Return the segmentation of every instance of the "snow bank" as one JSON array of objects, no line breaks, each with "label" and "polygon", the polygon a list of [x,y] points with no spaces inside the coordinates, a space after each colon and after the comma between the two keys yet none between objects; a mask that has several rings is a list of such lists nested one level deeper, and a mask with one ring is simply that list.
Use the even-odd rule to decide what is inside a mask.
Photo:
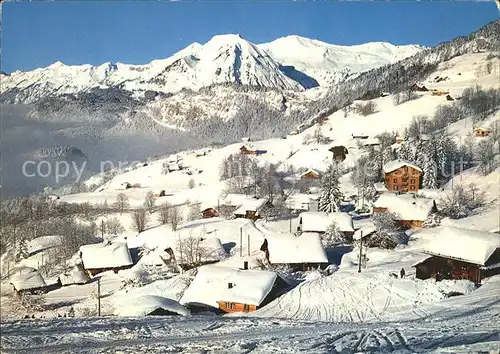
[{"label": "snow bank", "polygon": [[46,284],[43,278],[37,269],[29,267],[21,267],[11,271],[10,282],[14,287],[17,291],[26,290],[40,288],[45,287]]},{"label": "snow bank", "polygon": [[53,247],[59,243],[60,241],[61,236],[57,235],[48,235],[50,236],[45,236],[39,237],[29,241],[27,244],[28,252],[31,254],[45,250]]},{"label": "snow bank", "polygon": [[[217,266],[204,266],[198,268],[198,272],[194,280],[184,294],[180,302],[182,304],[194,303],[203,304],[214,307],[218,307],[218,301],[223,301],[239,303],[259,306],[273,288],[277,275],[276,273],[270,271],[252,270],[242,270],[237,268],[233,268]],[[231,288],[228,287],[231,283]]]},{"label": "snow bank", "polygon": [[129,298],[117,306],[116,305],[115,315],[120,316],[145,316],[158,309],[162,309],[173,313],[174,314],[185,316],[189,316],[190,312],[176,301],[171,299],[153,295],[144,295],[141,296]]},{"label": "snow bank", "polygon": [[426,311],[420,310],[423,304],[435,302],[446,297],[449,292],[454,291],[464,294],[470,293],[474,288],[473,284],[465,280],[457,281],[437,282],[429,280],[398,279],[385,274],[375,274],[371,273],[359,274],[342,274],[334,273],[333,275],[304,282],[291,291],[278,298],[261,309],[248,315],[248,316],[316,321],[354,322],[393,320],[397,318],[406,319],[411,316],[422,317],[426,315]]},{"label": "snow bank", "polygon": [[133,264],[129,249],[126,243],[114,243],[108,244],[100,243],[98,244],[93,244],[85,245],[80,247],[81,257],[85,269],[114,268],[131,265]]}]

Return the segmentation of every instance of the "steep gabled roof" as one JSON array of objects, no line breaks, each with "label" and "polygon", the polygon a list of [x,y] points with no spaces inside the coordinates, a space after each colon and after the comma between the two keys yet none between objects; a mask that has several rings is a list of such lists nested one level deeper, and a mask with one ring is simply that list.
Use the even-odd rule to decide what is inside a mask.
[{"label": "steep gabled roof", "polygon": [[262,198],[258,199],[251,199],[245,200],[241,206],[232,214],[237,215],[243,215],[248,211],[252,211],[257,212],[261,210],[266,204],[269,200],[266,198]]},{"label": "steep gabled roof", "polygon": [[410,161],[399,159],[388,162],[383,167],[384,174],[385,173],[389,173],[394,171],[402,167],[407,166],[415,169],[419,171],[420,172],[422,172],[421,168]]},{"label": "steep gabled roof", "polygon": [[14,287],[17,291],[26,290],[40,288],[45,287],[46,284],[43,278],[37,269],[30,267],[20,267],[13,270],[10,278],[10,282]]}]

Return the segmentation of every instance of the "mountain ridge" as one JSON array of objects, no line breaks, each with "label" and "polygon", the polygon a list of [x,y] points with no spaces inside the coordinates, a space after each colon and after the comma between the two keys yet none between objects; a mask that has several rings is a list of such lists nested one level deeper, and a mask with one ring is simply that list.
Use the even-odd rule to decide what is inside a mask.
[{"label": "mountain ridge", "polygon": [[[421,51],[423,47],[412,45],[398,47],[384,42],[380,44],[363,44],[355,46],[338,46],[297,36],[282,37],[301,39],[286,50],[281,39],[261,44],[254,44],[238,34],[216,35],[204,44],[194,42],[167,58],[153,60],[146,64],[140,65],[106,62],[99,65],[66,65],[60,61],[43,68],[39,68],[29,71],[18,71],[2,76],[2,84],[0,88],[0,97],[3,102],[14,103],[32,103],[44,97],[63,94],[85,92],[91,89],[116,87],[140,94],[146,91],[173,93],[186,89],[196,90],[213,84],[230,83],[298,91],[317,86],[327,86],[335,84],[354,74],[393,62]],[[311,52],[313,43],[317,52],[324,56],[323,61],[319,60],[316,53],[299,61],[294,53]],[[375,53],[367,53],[375,47]],[[373,48],[364,51],[359,48]]]}]

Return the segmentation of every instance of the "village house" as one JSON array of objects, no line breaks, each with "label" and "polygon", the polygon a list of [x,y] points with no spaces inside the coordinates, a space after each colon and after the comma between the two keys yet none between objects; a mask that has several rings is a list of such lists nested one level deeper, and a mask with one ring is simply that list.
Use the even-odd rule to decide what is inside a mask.
[{"label": "village house", "polygon": [[321,234],[325,233],[332,224],[335,223],[346,239],[351,240],[354,233],[352,218],[348,213],[342,212],[329,213],[321,212],[304,212],[299,214],[297,231],[302,233],[309,232],[313,232]]},{"label": "village house", "polygon": [[305,172],[301,174],[300,174],[299,178],[302,180],[318,180],[322,177],[321,176],[320,172],[314,169],[310,169]]},{"label": "village house", "polygon": [[254,198],[252,199],[248,199],[243,202],[238,209],[235,210],[233,214],[236,218],[245,218],[250,219],[255,221],[261,217],[261,212],[268,203],[268,198]]},{"label": "village house", "polygon": [[467,279],[479,285],[483,279],[500,273],[500,241],[498,233],[485,232],[453,227],[440,227],[429,230],[434,234],[434,237],[424,248],[422,252],[428,256],[425,259],[413,265],[416,269],[416,278],[421,279],[435,278],[438,281],[445,279]]},{"label": "village house", "polygon": [[373,222],[368,222],[370,223],[365,224],[360,228],[354,232],[353,239],[355,241],[360,241],[361,239],[365,240],[365,239],[370,237],[376,233],[377,231],[375,226]]},{"label": "village house", "polygon": [[81,265],[78,265],[64,273],[59,276],[59,280],[61,284],[61,286],[67,286],[71,285],[78,284],[78,285],[87,283],[90,280],[88,275],[85,271]]},{"label": "village house", "polygon": [[20,295],[24,293],[35,294],[47,291],[47,285],[44,280],[40,273],[37,269],[30,267],[23,266],[18,268],[13,269],[9,278],[10,283],[13,287],[15,295]]},{"label": "village house", "polygon": [[415,193],[418,191],[420,184],[420,175],[422,174],[422,170],[417,165],[405,160],[399,159],[386,163],[383,167],[385,186],[389,191],[396,192],[410,192]]},{"label": "village house", "polygon": [[256,154],[255,150],[244,145],[242,145],[239,150],[240,152],[240,153],[248,155],[254,155]]},{"label": "village house", "polygon": [[333,146],[327,151],[330,151],[333,155],[333,159],[338,162],[341,162],[345,160],[348,153],[348,151],[346,147],[344,146]]},{"label": "village house", "polygon": [[371,146],[375,147],[380,145],[380,140],[377,138],[369,138],[371,139],[367,139],[363,142],[363,146],[367,147]]},{"label": "village house", "polygon": [[384,193],[378,197],[376,201],[373,204],[373,214],[389,212],[390,213],[394,213],[398,221],[400,227],[405,228],[419,228],[423,227],[423,223],[431,212],[433,208],[434,201],[429,199],[419,198],[412,194],[406,194]]},{"label": "village house", "polygon": [[298,236],[273,234],[266,238],[261,248],[270,264],[275,265],[286,265],[294,269],[302,271],[328,267],[328,259],[325,251],[323,247],[319,233],[311,232],[304,232]]},{"label": "village house", "polygon": [[396,136],[395,140],[396,144],[400,144],[404,142],[405,140],[405,138],[401,136]]},{"label": "village house", "polygon": [[202,216],[203,218],[207,218],[218,217],[219,215],[218,211],[214,208],[212,207],[208,207],[202,210],[201,209]]},{"label": "village house", "polygon": [[383,182],[378,182],[373,184],[375,185],[373,186],[377,195],[378,195],[389,192],[389,190],[388,190]]},{"label": "village house", "polygon": [[184,293],[180,301],[182,305],[193,308],[218,309],[224,312],[250,312],[261,308],[279,296],[287,290],[288,285],[276,272],[261,270],[253,270],[243,269],[213,265],[209,265],[198,268],[198,272],[188,288]]},{"label": "village house", "polygon": [[479,127],[474,130],[475,136],[480,137],[484,137],[488,136],[490,132],[489,129],[488,129],[484,127]]},{"label": "village house", "polygon": [[354,139],[367,139],[369,136],[365,134],[359,133],[353,133],[351,135],[353,140]]},{"label": "village house", "polygon": [[93,276],[99,273],[111,270],[116,273],[120,270],[131,268],[133,264],[132,258],[127,243],[122,242],[120,243],[101,243],[85,245],[80,247],[80,258],[86,272],[91,276]]},{"label": "village house", "polygon": [[293,211],[317,211],[318,208],[319,194],[296,193],[288,197],[285,202],[285,207]]}]

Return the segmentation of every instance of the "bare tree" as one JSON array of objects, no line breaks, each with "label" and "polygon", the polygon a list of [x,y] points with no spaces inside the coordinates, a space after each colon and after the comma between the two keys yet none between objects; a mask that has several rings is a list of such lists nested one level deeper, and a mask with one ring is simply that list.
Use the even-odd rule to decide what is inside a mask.
[{"label": "bare tree", "polygon": [[442,197],[439,203],[441,215],[455,219],[463,218],[471,214],[473,210],[484,205],[485,201],[485,197],[484,192],[478,189],[474,184],[470,184],[469,186],[457,185],[450,191]]},{"label": "bare tree", "polygon": [[120,222],[120,220],[116,217],[112,217],[107,220],[105,224],[107,229],[108,233],[115,235],[123,233],[125,230],[125,229]]},{"label": "bare tree", "polygon": [[178,226],[181,221],[181,217],[180,212],[178,207],[173,207],[171,211],[170,219],[170,223],[172,228],[172,230],[176,231]]},{"label": "bare tree", "polygon": [[165,225],[169,223],[170,219],[170,210],[171,208],[168,203],[165,202],[159,209],[158,212],[158,221],[163,225]]},{"label": "bare tree", "polygon": [[154,195],[152,191],[149,191],[146,196],[144,202],[144,207],[151,213],[153,212],[156,200]]},{"label": "bare tree", "polygon": [[149,221],[149,215],[147,214],[145,209],[138,209],[133,212],[133,223],[134,227],[137,232],[142,232],[146,229],[148,221]]},{"label": "bare tree", "polygon": [[117,196],[115,203],[112,205],[120,211],[120,215],[124,210],[130,206],[128,197],[123,193],[119,193]]},{"label": "bare tree", "polygon": [[393,213],[376,213],[373,218],[373,220],[376,230],[375,234],[366,240],[367,247],[379,247],[385,249],[391,249],[395,248],[398,244],[402,243],[406,238],[405,234],[401,230],[398,224],[396,215]]},{"label": "bare tree", "polygon": [[372,101],[369,101],[365,103],[359,103],[355,105],[355,109],[357,113],[363,116],[367,116],[372,114],[376,112],[377,111],[377,107],[376,103]]},{"label": "bare tree", "polygon": [[200,209],[200,205],[201,204],[198,203],[190,205],[189,209],[188,220],[191,220],[189,221],[200,219],[201,212]]},{"label": "bare tree", "polygon": [[178,265],[186,265],[190,267],[195,267],[203,264],[208,258],[212,258],[212,254],[214,251],[206,247],[203,243],[204,239],[200,236],[195,236],[191,234],[187,237],[182,237],[178,239],[176,246],[177,250],[178,258],[176,256],[176,261]]},{"label": "bare tree", "polygon": [[488,139],[482,141],[477,145],[478,152],[476,155],[479,159],[480,166],[484,174],[488,174],[495,170],[498,165],[497,158],[499,154],[499,144],[489,137]]}]

